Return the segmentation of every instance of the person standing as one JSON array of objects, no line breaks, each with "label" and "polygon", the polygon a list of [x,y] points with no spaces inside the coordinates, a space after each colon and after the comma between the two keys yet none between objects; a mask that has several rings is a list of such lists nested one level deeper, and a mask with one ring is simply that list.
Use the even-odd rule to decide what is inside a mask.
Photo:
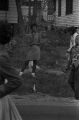
[{"label": "person standing", "polygon": [[73,28],[70,33],[71,34],[70,45],[69,49],[66,51],[70,52],[71,49],[74,45],[75,47],[75,39],[78,34],[79,36],[79,27],[75,28],[77,29]]},{"label": "person standing", "polygon": [[[13,110],[11,109],[13,108],[8,105],[12,102],[9,103],[9,99],[10,100],[8,96],[8,95],[14,91],[21,86],[22,82],[20,81],[22,81],[20,76],[19,75],[16,70],[11,64],[10,58],[8,53],[6,49],[6,44],[10,44],[9,43],[11,39],[10,33],[9,33],[7,25],[3,23],[4,24],[0,24],[0,116],[1,120],[7,120],[5,119],[10,120],[11,120],[12,114],[10,114],[10,110]],[[19,117],[20,119],[17,118],[17,115],[16,117],[17,119],[15,120],[22,120],[21,117]],[[2,110],[2,115],[1,113]],[[6,81],[7,79],[7,83]]]},{"label": "person standing", "polygon": [[[37,26],[38,25],[35,24],[31,25],[31,32],[32,30],[31,35],[31,39],[30,43],[29,47],[30,45],[29,51],[26,57],[26,59],[23,65],[20,73],[21,76],[26,68],[26,66],[30,65],[29,64],[29,63],[33,63],[31,64],[32,68],[32,75],[35,79],[36,75],[36,67],[38,63],[38,62],[40,59],[40,32],[39,34],[37,30]],[[35,88],[35,83],[33,88],[34,90]]]},{"label": "person standing", "polygon": [[69,69],[71,61],[71,54],[70,56],[72,47],[76,46],[75,45],[75,40],[77,35],[79,35],[79,27],[76,28],[76,29],[72,27],[72,29],[70,31],[71,38],[70,39],[70,47],[68,49],[66,54],[68,61],[66,68],[66,70]]},{"label": "person standing", "polygon": [[71,58],[71,64],[70,62],[71,66],[71,69],[69,78],[68,82],[75,94],[75,98],[78,99],[79,99],[79,35],[77,35],[75,39],[75,47],[74,45],[71,49],[71,54],[70,52]]}]

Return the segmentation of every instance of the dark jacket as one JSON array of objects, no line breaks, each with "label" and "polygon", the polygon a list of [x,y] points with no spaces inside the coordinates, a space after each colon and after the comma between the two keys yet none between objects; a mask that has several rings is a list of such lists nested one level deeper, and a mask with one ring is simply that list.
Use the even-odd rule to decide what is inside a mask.
[{"label": "dark jacket", "polygon": [[[11,66],[11,64],[8,54],[5,52],[0,52],[0,98],[1,98],[8,94],[12,92],[21,85],[21,79],[17,72],[15,68]],[[5,80],[6,78],[8,82],[6,83],[5,84]]]}]

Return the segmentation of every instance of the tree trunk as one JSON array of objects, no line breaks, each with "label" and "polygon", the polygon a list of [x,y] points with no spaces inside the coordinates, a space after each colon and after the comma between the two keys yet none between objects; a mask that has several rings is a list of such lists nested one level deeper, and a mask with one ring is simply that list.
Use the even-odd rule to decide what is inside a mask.
[{"label": "tree trunk", "polygon": [[29,21],[27,27],[28,25],[28,32],[30,32],[30,28],[31,22],[31,0],[29,0]]},{"label": "tree trunk", "polygon": [[37,11],[37,0],[34,0],[34,9],[33,13],[34,19],[34,23],[36,23]]},{"label": "tree trunk", "polygon": [[16,3],[18,15],[18,20],[19,30],[20,34],[24,34],[25,33],[25,29],[24,22],[21,9],[21,0],[16,0]]}]

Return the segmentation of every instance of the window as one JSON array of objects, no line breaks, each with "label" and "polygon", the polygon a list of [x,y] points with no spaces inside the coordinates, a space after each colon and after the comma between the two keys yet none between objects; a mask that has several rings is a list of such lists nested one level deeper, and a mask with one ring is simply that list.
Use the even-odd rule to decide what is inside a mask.
[{"label": "window", "polygon": [[54,11],[56,11],[56,0],[53,0],[54,7]]},{"label": "window", "polygon": [[73,10],[73,0],[66,0],[66,15],[72,14]]},{"label": "window", "polygon": [[48,15],[52,15],[54,11],[54,5],[53,0],[49,0],[48,3]]},{"label": "window", "polygon": [[58,16],[61,16],[61,0],[58,0]]},{"label": "window", "polygon": [[9,0],[0,0],[0,10],[3,11],[8,11],[9,4]]}]

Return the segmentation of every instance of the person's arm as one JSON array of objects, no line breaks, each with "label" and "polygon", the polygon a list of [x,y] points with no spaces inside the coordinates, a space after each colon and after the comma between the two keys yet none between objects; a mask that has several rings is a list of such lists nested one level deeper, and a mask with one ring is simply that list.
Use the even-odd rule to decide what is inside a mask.
[{"label": "person's arm", "polygon": [[67,51],[69,53],[70,52],[72,47],[73,47],[74,43],[73,40],[74,42],[73,37],[72,35],[70,41],[70,46]]},{"label": "person's arm", "polygon": [[9,94],[19,87],[20,87],[22,83],[22,79],[21,78],[18,74],[16,70],[16,69],[13,68],[10,64],[11,63],[7,63],[7,61],[3,59],[3,62],[0,58],[0,73],[3,79],[3,81],[5,81],[6,78],[7,79],[7,83],[5,83],[5,82],[4,83],[0,85],[0,98],[1,98]]},{"label": "person's arm", "polygon": [[24,61],[24,62],[22,66],[21,70],[19,74],[20,76],[23,75],[24,70],[25,70],[27,65],[29,64],[29,60],[28,60]]}]

